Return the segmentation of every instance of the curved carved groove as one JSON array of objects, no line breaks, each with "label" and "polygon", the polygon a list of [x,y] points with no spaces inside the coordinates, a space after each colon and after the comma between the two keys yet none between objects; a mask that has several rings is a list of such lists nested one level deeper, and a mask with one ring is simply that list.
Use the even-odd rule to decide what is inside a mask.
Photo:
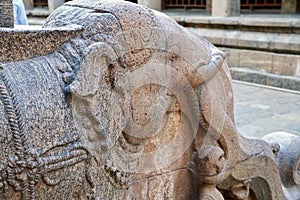
[{"label": "curved carved groove", "polygon": [[43,174],[42,177],[43,182],[47,184],[47,185],[54,186],[60,183],[62,178],[60,177],[58,177],[54,179],[50,179],[48,175],[47,174]]}]

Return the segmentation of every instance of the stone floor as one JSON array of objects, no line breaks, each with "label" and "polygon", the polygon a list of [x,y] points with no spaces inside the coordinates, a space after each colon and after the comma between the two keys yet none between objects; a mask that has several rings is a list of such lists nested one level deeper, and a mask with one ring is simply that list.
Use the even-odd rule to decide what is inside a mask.
[{"label": "stone floor", "polygon": [[264,86],[263,85],[251,84],[243,82],[234,81],[233,86],[235,104],[235,119],[237,127],[241,134],[247,137],[254,138],[252,137],[259,138],[267,134],[273,132],[282,131],[296,134],[300,136],[300,92],[293,91]]}]

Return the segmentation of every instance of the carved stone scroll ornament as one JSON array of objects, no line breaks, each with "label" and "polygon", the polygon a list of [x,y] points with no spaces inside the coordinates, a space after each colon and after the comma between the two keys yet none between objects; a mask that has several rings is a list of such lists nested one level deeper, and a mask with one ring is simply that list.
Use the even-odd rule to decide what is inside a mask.
[{"label": "carved stone scroll ornament", "polygon": [[[0,125],[1,129],[0,140],[1,145],[0,158],[0,199],[218,199],[258,200],[265,199],[294,199],[299,197],[299,157],[292,156],[287,165],[284,160],[287,151],[299,155],[299,149],[290,142],[287,148],[285,143],[268,143],[262,140],[251,140],[242,137],[235,128],[233,112],[233,99],[230,74],[223,53],[206,40],[190,32],[165,15],[141,6],[120,0],[74,0],[63,5],[51,14],[41,30],[32,31],[16,31],[16,35],[22,42],[25,37],[28,44],[9,41],[14,46],[19,45],[20,49],[5,47],[1,56],[0,85]],[[1,42],[13,37],[14,29],[0,29]],[[45,44],[37,43],[39,35],[45,38]],[[29,49],[40,48],[39,54]]]},{"label": "carved stone scroll ornament", "polygon": [[286,196],[290,199],[300,199],[300,148],[299,144],[300,140],[300,137],[289,133],[283,132],[277,132],[266,135],[263,139],[271,145],[278,165],[283,186]]}]

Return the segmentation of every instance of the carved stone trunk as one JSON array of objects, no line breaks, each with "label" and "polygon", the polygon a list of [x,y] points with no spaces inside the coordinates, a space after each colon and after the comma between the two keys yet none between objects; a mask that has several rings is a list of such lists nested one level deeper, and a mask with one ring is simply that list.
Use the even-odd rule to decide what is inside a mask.
[{"label": "carved stone trunk", "polygon": [[[231,86],[231,78],[225,60],[224,54],[204,39],[190,32],[165,15],[155,11],[124,1],[101,0],[97,1],[76,0],[67,3],[51,14],[41,30],[25,30],[1,29],[0,82],[0,125],[2,131],[0,135],[1,150],[0,173],[0,199],[230,199],[299,199],[299,182],[297,174],[299,170],[299,150],[296,146],[292,148],[281,148],[293,140],[299,142],[298,137],[292,136],[284,143],[266,138],[270,144],[261,140],[251,140],[241,137],[235,127],[233,113],[233,96]],[[294,175],[285,173],[285,163],[280,159],[290,152],[296,155],[289,157],[290,162],[286,165]],[[291,176],[295,181],[288,181]]]}]

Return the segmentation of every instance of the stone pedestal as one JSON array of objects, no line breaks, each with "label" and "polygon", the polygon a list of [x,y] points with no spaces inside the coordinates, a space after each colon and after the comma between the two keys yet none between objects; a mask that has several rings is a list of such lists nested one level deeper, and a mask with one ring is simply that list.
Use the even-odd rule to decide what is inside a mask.
[{"label": "stone pedestal", "polygon": [[62,5],[63,5],[64,1],[65,0],[48,0],[48,6],[50,13],[52,12],[57,8]]},{"label": "stone pedestal", "polygon": [[[281,12],[284,13],[296,13],[297,9],[296,10],[297,6],[297,0],[284,0],[282,1],[282,5]],[[299,5],[300,3],[300,2],[298,3]]]},{"label": "stone pedestal", "polygon": [[146,7],[160,11],[162,8],[162,1],[160,0],[151,0],[153,1],[145,0],[138,0],[138,4],[146,6]]},{"label": "stone pedestal", "polygon": [[232,16],[239,16],[240,14],[240,1],[238,0],[212,0],[212,16],[221,16],[225,17]]}]

